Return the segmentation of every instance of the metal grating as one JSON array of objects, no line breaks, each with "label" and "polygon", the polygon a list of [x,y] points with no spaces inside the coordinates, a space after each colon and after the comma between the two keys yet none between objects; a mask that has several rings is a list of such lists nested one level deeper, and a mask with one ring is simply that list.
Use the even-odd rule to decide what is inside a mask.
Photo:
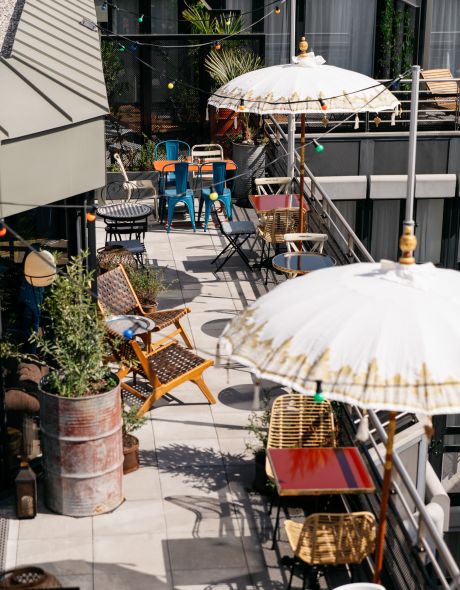
[{"label": "metal grating", "polygon": [[7,544],[9,523],[8,519],[0,517],[0,574],[5,571],[6,559],[6,550]]}]

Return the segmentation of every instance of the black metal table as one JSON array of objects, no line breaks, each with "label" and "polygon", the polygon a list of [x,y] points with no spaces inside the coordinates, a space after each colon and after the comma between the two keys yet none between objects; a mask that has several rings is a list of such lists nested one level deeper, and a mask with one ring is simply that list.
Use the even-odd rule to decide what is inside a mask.
[{"label": "black metal table", "polygon": [[147,218],[151,214],[153,210],[151,206],[145,204],[137,203],[124,202],[111,205],[102,206],[97,208],[97,215],[105,220],[121,222],[130,222],[139,221]]},{"label": "black metal table", "polygon": [[324,268],[330,267],[335,265],[335,260],[328,255],[310,252],[288,252],[273,256],[272,263],[274,268],[288,274],[297,274],[301,275]]}]

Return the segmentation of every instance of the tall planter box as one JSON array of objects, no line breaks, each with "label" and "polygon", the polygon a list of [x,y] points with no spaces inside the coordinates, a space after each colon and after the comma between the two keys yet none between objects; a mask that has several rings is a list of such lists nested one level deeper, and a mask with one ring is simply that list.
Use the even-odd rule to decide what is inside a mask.
[{"label": "tall planter box", "polygon": [[266,145],[257,145],[233,143],[232,148],[233,155],[232,159],[236,163],[238,167],[234,193],[236,198],[243,199],[253,192],[253,178],[264,177],[266,162]]},{"label": "tall planter box", "polygon": [[123,464],[122,426],[120,388],[119,383],[114,389],[104,393],[85,397],[71,398],[48,393],[41,388],[40,393],[40,417],[43,447],[43,459],[46,488],[46,504],[52,510],[60,514],[77,517],[92,516],[112,511],[120,505],[123,500],[122,488]]}]

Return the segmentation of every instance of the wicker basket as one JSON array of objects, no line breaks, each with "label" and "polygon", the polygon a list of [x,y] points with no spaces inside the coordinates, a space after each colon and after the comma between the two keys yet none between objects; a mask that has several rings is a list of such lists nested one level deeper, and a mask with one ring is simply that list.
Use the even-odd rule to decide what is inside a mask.
[{"label": "wicker basket", "polygon": [[23,567],[10,570],[0,575],[0,589],[35,589],[62,588],[62,586],[57,579],[53,575],[38,567]]},{"label": "wicker basket", "polygon": [[97,254],[98,267],[101,274],[116,267],[121,264],[125,267],[137,267],[137,262],[133,254],[124,248],[112,247],[105,247],[98,249]]}]

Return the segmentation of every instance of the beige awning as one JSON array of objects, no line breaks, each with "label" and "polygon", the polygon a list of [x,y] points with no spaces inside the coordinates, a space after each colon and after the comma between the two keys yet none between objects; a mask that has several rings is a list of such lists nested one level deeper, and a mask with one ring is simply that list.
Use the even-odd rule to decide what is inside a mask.
[{"label": "beige awning", "polygon": [[26,0],[15,35],[11,53],[0,58],[0,218],[96,188],[105,184],[104,118],[108,111],[108,106],[100,53],[99,33],[80,25],[83,18],[96,22],[94,3],[90,0],[74,0],[68,3],[57,0]]}]

